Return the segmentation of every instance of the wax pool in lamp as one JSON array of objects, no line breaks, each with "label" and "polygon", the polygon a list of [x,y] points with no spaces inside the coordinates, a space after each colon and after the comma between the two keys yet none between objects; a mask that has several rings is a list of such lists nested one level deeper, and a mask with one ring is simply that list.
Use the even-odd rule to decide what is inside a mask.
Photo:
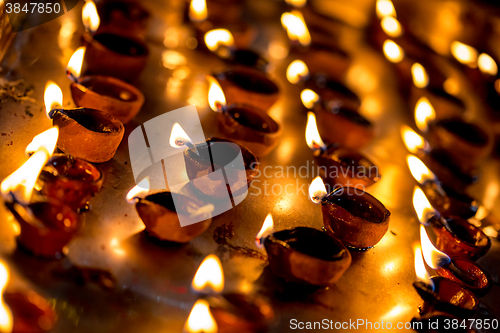
[{"label": "wax pool in lamp", "polygon": [[120,121],[110,114],[103,111],[88,108],[66,109],[62,109],[62,92],[58,86],[52,82],[48,82],[45,91],[44,97],[47,115],[52,120],[54,125],[60,128],[59,138],[57,144],[59,149],[69,155],[95,163],[101,163],[110,160],[114,155],[124,135],[124,126]]},{"label": "wax pool in lamp", "polygon": [[350,265],[351,261],[351,256],[349,252],[341,242],[335,238],[319,230],[307,227],[298,227],[291,229],[287,229],[275,232],[273,225],[272,216],[269,214],[264,222],[262,229],[256,237],[256,244],[260,247],[265,247],[268,257],[269,265],[274,273],[288,281],[300,284],[321,287],[327,287],[337,282]]},{"label": "wax pool in lamp", "polygon": [[75,51],[69,62],[67,69],[69,78],[73,81],[70,86],[73,100],[78,107],[90,108],[104,111],[111,114],[125,124],[135,117],[140,110],[144,102],[144,95],[135,87],[119,79],[110,76],[92,75],[80,77],[81,70],[84,56],[86,50],[85,47],[81,47]]}]

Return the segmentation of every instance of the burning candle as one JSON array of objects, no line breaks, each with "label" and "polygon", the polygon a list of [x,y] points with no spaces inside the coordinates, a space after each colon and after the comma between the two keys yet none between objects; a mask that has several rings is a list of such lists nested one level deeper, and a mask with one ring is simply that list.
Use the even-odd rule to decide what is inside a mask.
[{"label": "burning candle", "polygon": [[[437,120],[452,118],[457,117],[462,117],[466,110],[464,102],[460,99],[450,94],[443,89],[442,85],[425,88],[418,88],[412,87],[409,100],[410,105],[415,105],[415,122],[418,128],[423,132],[427,131],[428,123]],[[424,78],[417,79],[414,75],[415,85],[419,85],[426,81],[419,81]]]},{"label": "burning candle", "polygon": [[60,128],[59,138],[57,144],[58,148],[67,154],[95,163],[101,163],[110,160],[114,155],[124,135],[124,127],[122,123],[113,116],[105,112],[89,108],[67,109],[62,109],[62,92],[58,86],[52,82],[48,82],[45,91],[44,99],[46,108],[47,116],[54,121],[52,123]]},{"label": "burning candle", "polygon": [[216,322],[210,310],[209,303],[205,300],[201,299],[196,301],[190,313],[183,330],[184,333],[218,333],[218,327]]},{"label": "burning candle", "polygon": [[341,242],[325,233],[315,229],[307,227],[298,227],[274,232],[274,227],[271,215],[269,213],[265,220],[262,228],[256,237],[256,243],[258,247],[265,247],[268,256],[269,266],[275,274],[289,281],[301,284],[311,285],[321,287],[327,287],[337,282],[350,265],[351,261],[351,256],[349,252]]},{"label": "burning candle", "polygon": [[390,213],[382,203],[368,193],[358,188],[348,187],[338,187],[328,194],[323,182],[320,177],[316,177],[310,185],[309,190],[311,200],[316,203],[321,203],[322,207],[323,223],[327,233],[341,240],[343,244],[352,249],[363,251],[373,248],[382,238],[388,230],[390,217]]},{"label": "burning candle", "polygon": [[252,106],[244,104],[234,104],[227,107],[224,93],[216,80],[209,77],[210,86],[209,93],[209,103],[212,110],[219,113],[217,114],[219,129],[224,137],[234,140],[239,143],[248,148],[258,157],[267,155],[271,150],[275,148],[281,135],[281,127],[276,121],[265,112]]},{"label": "burning candle", "polygon": [[135,117],[141,108],[144,102],[144,96],[137,88],[118,79],[109,76],[93,75],[80,77],[83,60],[86,48],[81,46],[75,52],[68,63],[67,70],[69,78],[73,81],[70,86],[73,99],[75,103],[78,107],[97,109],[111,114],[125,124]]}]

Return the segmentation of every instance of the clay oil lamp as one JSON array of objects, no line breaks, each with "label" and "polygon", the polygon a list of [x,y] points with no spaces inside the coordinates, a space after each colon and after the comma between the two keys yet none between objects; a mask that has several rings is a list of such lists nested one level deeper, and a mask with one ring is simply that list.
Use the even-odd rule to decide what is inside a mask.
[{"label": "clay oil lamp", "polygon": [[350,248],[361,251],[369,250],[375,246],[382,238],[388,230],[390,217],[390,213],[382,203],[368,193],[358,188],[350,187],[337,187],[328,195],[325,186],[320,177],[316,177],[311,184],[309,188],[309,194],[312,201],[316,203],[321,203],[322,207],[323,222],[326,232],[334,237],[338,238],[343,244]]},{"label": "clay oil lamp", "polygon": [[269,265],[274,273],[288,281],[304,285],[310,285],[320,287],[327,287],[337,282],[350,265],[351,261],[351,255],[344,245],[338,240],[323,232],[313,228],[305,227],[298,227],[274,232],[272,216],[268,214],[262,228],[256,237],[256,243],[258,247],[265,247],[268,257]]},{"label": "clay oil lamp", "polygon": [[135,203],[137,211],[146,228],[149,235],[163,241],[167,241],[179,243],[186,243],[203,233],[211,224],[212,218],[213,204],[203,205],[197,200],[181,194],[165,191],[147,195],[143,199],[141,196],[149,192],[149,180],[147,177],[128,192],[126,200],[130,203]]},{"label": "clay oil lamp", "polygon": [[379,180],[381,176],[376,165],[363,155],[355,150],[336,144],[326,145],[322,140],[316,125],[316,119],[314,113],[309,112],[305,135],[307,144],[313,151],[317,163],[319,167],[319,172],[321,177],[331,190],[339,186],[358,187],[362,189],[371,185]]},{"label": "clay oil lamp", "polygon": [[192,288],[195,292],[203,295],[208,303],[212,314],[218,328],[218,333],[228,332],[228,333],[237,331],[242,333],[261,332],[267,331],[273,323],[275,319],[275,312],[271,305],[263,298],[255,294],[246,294],[239,292],[230,292],[224,291],[224,277],[221,263],[218,257],[212,254],[207,256],[202,262],[195,275],[192,282]]},{"label": "clay oil lamp", "polygon": [[[111,32],[105,31],[101,31],[93,34],[87,32],[83,34],[83,38],[86,49],[86,56],[87,70],[90,73],[115,77],[126,81],[130,81],[136,79],[145,67],[149,52],[147,46],[141,38],[128,36],[124,33]],[[98,11],[88,10],[89,19],[84,18],[84,23],[91,22],[95,23],[86,27],[91,33],[95,32],[99,26]]]},{"label": "clay oil lamp", "polygon": [[[147,20],[151,14],[138,2],[134,1],[110,0],[112,1],[99,2],[99,12],[101,13],[99,31],[104,30],[111,31],[109,30],[124,32],[132,36],[143,36],[146,31]],[[86,7],[90,1],[87,1],[84,6],[82,11],[85,11]],[[90,17],[87,15],[84,16],[82,12],[82,17]]]},{"label": "clay oil lamp", "polygon": [[135,117],[141,108],[144,102],[144,95],[135,87],[116,78],[110,76],[92,75],[80,77],[81,70],[86,47],[81,47],[75,51],[68,64],[67,68],[68,76],[72,81],[70,86],[73,100],[78,107],[88,108],[100,110],[109,113],[125,124]]},{"label": "clay oil lamp", "polygon": [[58,86],[52,82],[48,82],[45,91],[44,97],[47,115],[52,120],[54,125],[60,127],[59,137],[57,145],[60,150],[69,155],[95,163],[101,163],[110,160],[114,155],[124,135],[124,126],[120,121],[110,114],[99,110],[87,108],[65,109],[62,108],[62,92]]},{"label": "clay oil lamp", "polygon": [[217,116],[219,130],[223,137],[233,140],[246,147],[258,157],[264,156],[274,149],[278,143],[281,135],[281,126],[263,110],[244,104],[235,104],[226,106],[225,97],[224,93],[215,79],[209,77],[210,86],[209,93],[209,103],[212,110],[218,113]]},{"label": "clay oil lamp", "polygon": [[425,302],[421,310],[421,314],[431,313],[435,311],[442,311],[456,316],[460,318],[465,318],[473,316],[479,305],[479,301],[475,295],[469,290],[464,288],[458,283],[440,276],[431,278],[427,270],[420,245],[414,246],[415,262],[415,269],[417,277],[417,281],[413,285],[417,292]]}]

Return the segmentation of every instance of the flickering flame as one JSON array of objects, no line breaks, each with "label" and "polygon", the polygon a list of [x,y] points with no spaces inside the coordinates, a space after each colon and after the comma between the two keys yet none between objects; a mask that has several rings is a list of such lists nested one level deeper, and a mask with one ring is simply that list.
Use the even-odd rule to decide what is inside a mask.
[{"label": "flickering flame", "polygon": [[436,177],[424,163],[417,157],[412,155],[407,155],[407,163],[411,173],[414,178],[419,184],[423,184],[428,181],[436,181]]},{"label": "flickering flame", "polygon": [[192,284],[192,288],[196,291],[203,292],[212,292],[219,293],[223,291],[224,287],[224,277],[221,263],[218,257],[213,254],[209,254],[203,261],[200,265],[193,279]]},{"label": "flickering flame", "polygon": [[311,110],[314,106],[319,100],[320,99],[318,94],[316,94],[313,90],[309,89],[305,89],[301,92],[300,97],[302,102],[305,107]]},{"label": "flickering flame", "polygon": [[475,67],[477,63],[478,57],[478,53],[476,49],[470,46],[457,41],[456,41],[451,44],[451,52],[454,57],[461,63],[465,64],[471,67]]},{"label": "flickering flame", "polygon": [[413,81],[414,85],[418,88],[424,88],[428,85],[429,81],[429,78],[427,73],[425,69],[421,64],[417,63],[416,63],[412,65],[411,69]]},{"label": "flickering flame", "polygon": [[315,203],[321,203],[324,197],[328,194],[324,183],[321,177],[319,176],[318,176],[314,178],[309,187],[309,196],[311,200]]},{"label": "flickering flame", "polygon": [[216,51],[219,47],[224,46],[231,48],[234,47],[234,40],[233,36],[229,30],[225,29],[215,29],[207,32],[204,37],[205,43],[207,47],[210,51]]},{"label": "flickering flame", "polygon": [[432,206],[424,193],[420,188],[416,186],[413,193],[413,203],[414,209],[418,217],[420,223],[425,225],[432,216],[436,215],[436,211]]},{"label": "flickering flame", "polygon": [[256,236],[256,238],[255,242],[258,248],[262,248],[264,246],[263,241],[267,237],[274,232],[274,226],[273,219],[271,213],[268,213],[263,223],[262,227]]},{"label": "flickering flame", "polygon": [[286,3],[292,6],[297,8],[301,8],[305,6],[307,2],[307,0],[285,0]]},{"label": "flickering flame", "polygon": [[172,129],[169,141],[170,145],[175,148],[183,148],[186,144],[187,142],[192,143],[192,141],[185,131],[184,130],[180,125],[180,124],[176,122],[173,126]]},{"label": "flickering flame", "polygon": [[426,149],[427,144],[424,138],[418,134],[409,127],[404,125],[401,129],[401,135],[404,143],[409,152],[416,154],[419,150],[424,149]]},{"label": "flickering flame", "polygon": [[295,61],[291,62],[287,69],[286,74],[287,79],[290,83],[295,84],[301,81],[301,80],[309,75],[309,71],[307,65],[301,60],[293,60]]},{"label": "flickering flame", "polygon": [[305,134],[306,142],[309,148],[313,149],[326,149],[326,146],[322,140],[317,127],[316,118],[315,114],[312,112],[308,112],[308,117]]},{"label": "flickering flame", "polygon": [[3,300],[3,293],[6,287],[9,280],[9,272],[7,266],[4,262],[0,260],[0,332],[6,332],[4,333],[12,332],[13,324],[12,314],[10,310]]},{"label": "flickering flame", "polygon": [[49,114],[52,109],[61,108],[63,103],[63,96],[62,91],[58,85],[52,81],[48,81],[45,88],[44,96],[44,100],[46,111],[46,113],[50,120]]},{"label": "flickering flame", "polygon": [[226,99],[223,91],[221,87],[216,79],[212,77],[207,78],[210,84],[208,94],[208,101],[209,105],[212,110],[217,112],[222,110],[221,109],[226,105]]},{"label": "flickering flame", "polygon": [[481,53],[478,58],[478,66],[480,70],[484,73],[489,75],[494,76],[496,75],[498,71],[498,67],[495,61],[492,57],[485,53]]},{"label": "flickering flame", "polygon": [[424,225],[420,225],[420,236],[422,251],[423,256],[427,265],[434,269],[437,269],[446,264],[450,263],[450,257],[441,251],[436,248],[430,239],[428,235]]},{"label": "flickering flame", "polygon": [[390,16],[397,17],[396,12],[393,4],[392,1],[388,0],[377,0],[376,5],[376,12],[379,19],[382,19],[383,17]]},{"label": "flickering flame", "polygon": [[91,31],[92,33],[96,31],[98,28],[100,24],[100,20],[95,3],[92,1],[86,1],[85,5],[83,6],[82,13],[82,20],[84,25],[86,29]]},{"label": "flickering flame", "polygon": [[293,41],[297,41],[303,46],[308,46],[311,42],[311,37],[308,29],[301,12],[295,10],[290,11],[292,12],[287,12],[281,15],[281,22],[283,26],[287,31],[288,37]]},{"label": "flickering flame", "polygon": [[386,40],[383,45],[383,50],[384,54],[388,60],[394,63],[398,63],[402,61],[404,57],[404,52],[402,48],[397,44],[394,42],[390,40]]},{"label": "flickering flame", "polygon": [[384,31],[387,35],[391,37],[396,38],[401,36],[403,32],[401,25],[397,19],[391,16],[386,16],[382,18],[381,22],[381,26]]},{"label": "flickering flame", "polygon": [[420,245],[415,245],[414,247],[414,251],[415,263],[414,263],[416,275],[418,280],[428,285],[433,289],[434,289],[434,285],[428,272],[425,265],[421,247]]},{"label": "flickering flame", "polygon": [[9,195],[10,191],[15,199],[23,203],[29,204],[35,184],[41,171],[49,157],[48,152],[44,149],[36,152],[18,169],[4,179],[0,185],[0,189],[2,194],[6,200],[10,200]]},{"label": "flickering flame", "polygon": [[428,130],[428,123],[436,118],[435,111],[429,100],[425,97],[421,97],[417,102],[415,108],[415,121],[416,125],[420,131],[425,132]]},{"label": "flickering flame", "polygon": [[211,313],[209,303],[203,299],[199,299],[194,305],[185,324],[183,332],[188,333],[217,333],[218,331],[217,323]]},{"label": "flickering flame", "polygon": [[190,4],[189,11],[189,17],[191,21],[199,22],[207,19],[208,15],[207,9],[206,0],[192,0]]},{"label": "flickering flame", "polygon": [[53,153],[56,147],[59,133],[59,130],[57,126],[55,126],[35,136],[32,140],[30,144],[29,143],[24,152],[28,155],[32,153],[36,152],[40,150],[45,150],[50,157]]},{"label": "flickering flame", "polygon": [[135,203],[140,196],[148,194],[150,189],[150,182],[149,177],[146,177],[142,180],[127,193],[126,198],[127,202],[131,203]]},{"label": "flickering flame", "polygon": [[82,46],[84,47],[79,47],[73,54],[70,59],[67,66],[67,71],[72,74],[75,78],[79,78],[81,74],[81,71],[84,57],[86,49],[86,47]]}]

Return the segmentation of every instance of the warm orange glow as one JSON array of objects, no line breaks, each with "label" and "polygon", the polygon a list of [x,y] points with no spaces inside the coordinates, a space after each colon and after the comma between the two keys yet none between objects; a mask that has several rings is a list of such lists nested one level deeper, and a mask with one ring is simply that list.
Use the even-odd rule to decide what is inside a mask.
[{"label": "warm orange glow", "polygon": [[451,53],[460,63],[465,64],[471,67],[475,67],[477,63],[478,57],[478,53],[476,49],[470,46],[457,41],[456,41],[451,44]]},{"label": "warm orange glow", "polygon": [[390,16],[396,17],[396,12],[393,4],[392,1],[388,0],[377,0],[376,5],[376,12],[379,19],[382,19],[383,17]]},{"label": "warm orange glow", "polygon": [[434,289],[434,285],[428,272],[425,265],[421,247],[420,245],[415,245],[414,248],[414,255],[415,261],[414,265],[417,278],[419,281],[423,282],[428,285],[433,289]]},{"label": "warm orange glow", "polygon": [[67,66],[67,71],[71,73],[75,78],[79,78],[81,74],[81,71],[84,57],[86,49],[85,47],[79,47],[73,54],[70,59]]},{"label": "warm orange glow", "polygon": [[183,331],[185,333],[217,333],[218,331],[217,323],[211,313],[209,303],[203,299],[199,299],[194,305],[185,324]]},{"label": "warm orange glow", "polygon": [[478,58],[478,66],[480,70],[484,73],[489,75],[494,76],[496,75],[498,71],[498,67],[495,61],[492,57],[485,53],[481,53]]},{"label": "warm orange glow", "polygon": [[208,94],[208,101],[209,105],[212,110],[217,112],[222,110],[221,109],[226,105],[226,99],[223,91],[217,80],[214,78],[209,76],[207,78],[210,84]]},{"label": "warm orange glow", "polygon": [[391,16],[386,16],[382,18],[381,22],[381,26],[385,33],[389,36],[393,38],[396,38],[401,36],[403,32],[401,25],[397,19]]},{"label": "warm orange glow", "polygon": [[35,136],[25,150],[26,154],[30,154],[36,152],[40,150],[45,150],[50,157],[56,148],[59,132],[57,125]]},{"label": "warm orange glow", "polygon": [[322,140],[317,127],[316,117],[314,113],[312,112],[308,112],[308,117],[305,134],[306,142],[309,148],[314,149],[326,149],[326,146]]},{"label": "warm orange glow", "polygon": [[423,137],[418,134],[409,127],[404,125],[401,129],[401,135],[404,143],[409,152],[416,154],[419,150],[424,149],[426,148],[427,144]]},{"label": "warm orange glow", "polygon": [[116,238],[112,238],[110,242],[110,249],[118,256],[122,257],[126,255],[126,251],[120,246],[120,243],[118,239]]},{"label": "warm orange glow", "polygon": [[433,120],[434,120],[436,116],[435,111],[429,100],[425,97],[421,97],[417,102],[415,108],[415,121],[416,125],[420,131],[425,132],[428,130],[428,123]]},{"label": "warm orange glow", "polygon": [[289,39],[293,41],[298,41],[301,45],[306,46],[310,45],[311,41],[311,37],[308,29],[301,12],[296,10],[292,10],[294,11],[283,13],[281,17],[281,22],[284,28],[286,29]]},{"label": "warm orange glow", "polygon": [[424,225],[420,225],[420,236],[422,253],[426,263],[430,268],[436,269],[450,262],[450,257],[441,251],[436,248],[430,239],[428,235]]},{"label": "warm orange glow", "polygon": [[419,187],[415,186],[413,194],[413,203],[414,209],[418,217],[419,222],[423,224],[427,224],[428,220],[434,215],[436,215],[436,212],[430,203],[423,191]]},{"label": "warm orange glow", "polygon": [[189,17],[191,21],[199,22],[207,19],[208,15],[206,3],[206,0],[191,0],[190,6],[189,9]]},{"label": "warm orange glow", "polygon": [[268,213],[263,223],[262,227],[256,236],[256,238],[255,242],[257,246],[257,247],[262,248],[263,246],[263,239],[264,239],[274,232],[274,226],[273,219],[271,213]]},{"label": "warm orange glow", "polygon": [[86,1],[85,5],[83,6],[82,13],[82,20],[84,25],[86,29],[92,31],[90,32],[95,32],[98,28],[100,24],[100,20],[95,3],[92,1]]},{"label": "warm orange glow", "polygon": [[307,0],[285,0],[286,3],[294,7],[299,8],[306,6]]},{"label": "warm orange glow", "polygon": [[429,78],[427,73],[425,69],[421,64],[417,63],[416,63],[412,65],[411,69],[413,81],[414,85],[418,88],[424,88],[428,85],[429,81]]},{"label": "warm orange glow", "polygon": [[142,180],[127,193],[126,198],[127,202],[131,203],[135,203],[140,196],[148,194],[150,189],[150,182],[149,177],[147,177]]},{"label": "warm orange glow", "polygon": [[207,32],[204,37],[205,43],[208,49],[212,51],[217,51],[218,48],[222,46],[230,47],[230,48],[234,47],[234,40],[233,36],[229,30],[225,29],[215,29]]},{"label": "warm orange glow", "polygon": [[324,197],[328,194],[324,183],[321,177],[319,176],[318,176],[314,178],[309,187],[309,196],[311,200],[315,203],[321,203]]},{"label": "warm orange glow", "polygon": [[182,148],[185,146],[186,142],[188,142],[192,143],[192,141],[185,131],[184,130],[180,125],[180,124],[176,122],[173,126],[172,129],[169,141],[170,145],[175,148]]},{"label": "warm orange glow", "polygon": [[200,292],[212,292],[219,293],[223,291],[224,287],[224,278],[222,266],[220,261],[218,257],[213,254],[209,254],[203,261],[200,265],[194,277],[192,282],[192,286],[193,290]]},{"label": "warm orange glow", "polygon": [[420,184],[422,184],[428,181],[436,181],[436,177],[418,157],[411,155],[407,155],[407,163],[411,173],[415,180]]},{"label": "warm orange glow", "polygon": [[61,108],[63,104],[63,96],[62,91],[58,85],[52,81],[48,81],[45,88],[44,96],[44,100],[46,111],[47,117],[52,109]]},{"label": "warm orange glow", "polygon": [[397,44],[394,42],[390,40],[386,40],[383,45],[383,50],[384,54],[388,60],[394,63],[398,63],[401,62],[404,58],[404,52],[402,48]]},{"label": "warm orange glow", "polygon": [[3,300],[3,293],[8,283],[9,279],[9,272],[7,266],[4,262],[0,260],[0,332],[8,333],[12,332],[13,325],[12,314],[10,310]]},{"label": "warm orange glow", "polygon": [[295,61],[291,62],[287,69],[286,74],[287,79],[290,83],[295,84],[301,81],[301,80],[309,75],[309,71],[307,65],[301,60],[293,60]]},{"label": "warm orange glow", "polygon": [[314,105],[320,100],[319,95],[314,92],[313,90],[309,89],[305,89],[301,92],[300,97],[302,102],[305,107],[309,109],[313,109]]}]

